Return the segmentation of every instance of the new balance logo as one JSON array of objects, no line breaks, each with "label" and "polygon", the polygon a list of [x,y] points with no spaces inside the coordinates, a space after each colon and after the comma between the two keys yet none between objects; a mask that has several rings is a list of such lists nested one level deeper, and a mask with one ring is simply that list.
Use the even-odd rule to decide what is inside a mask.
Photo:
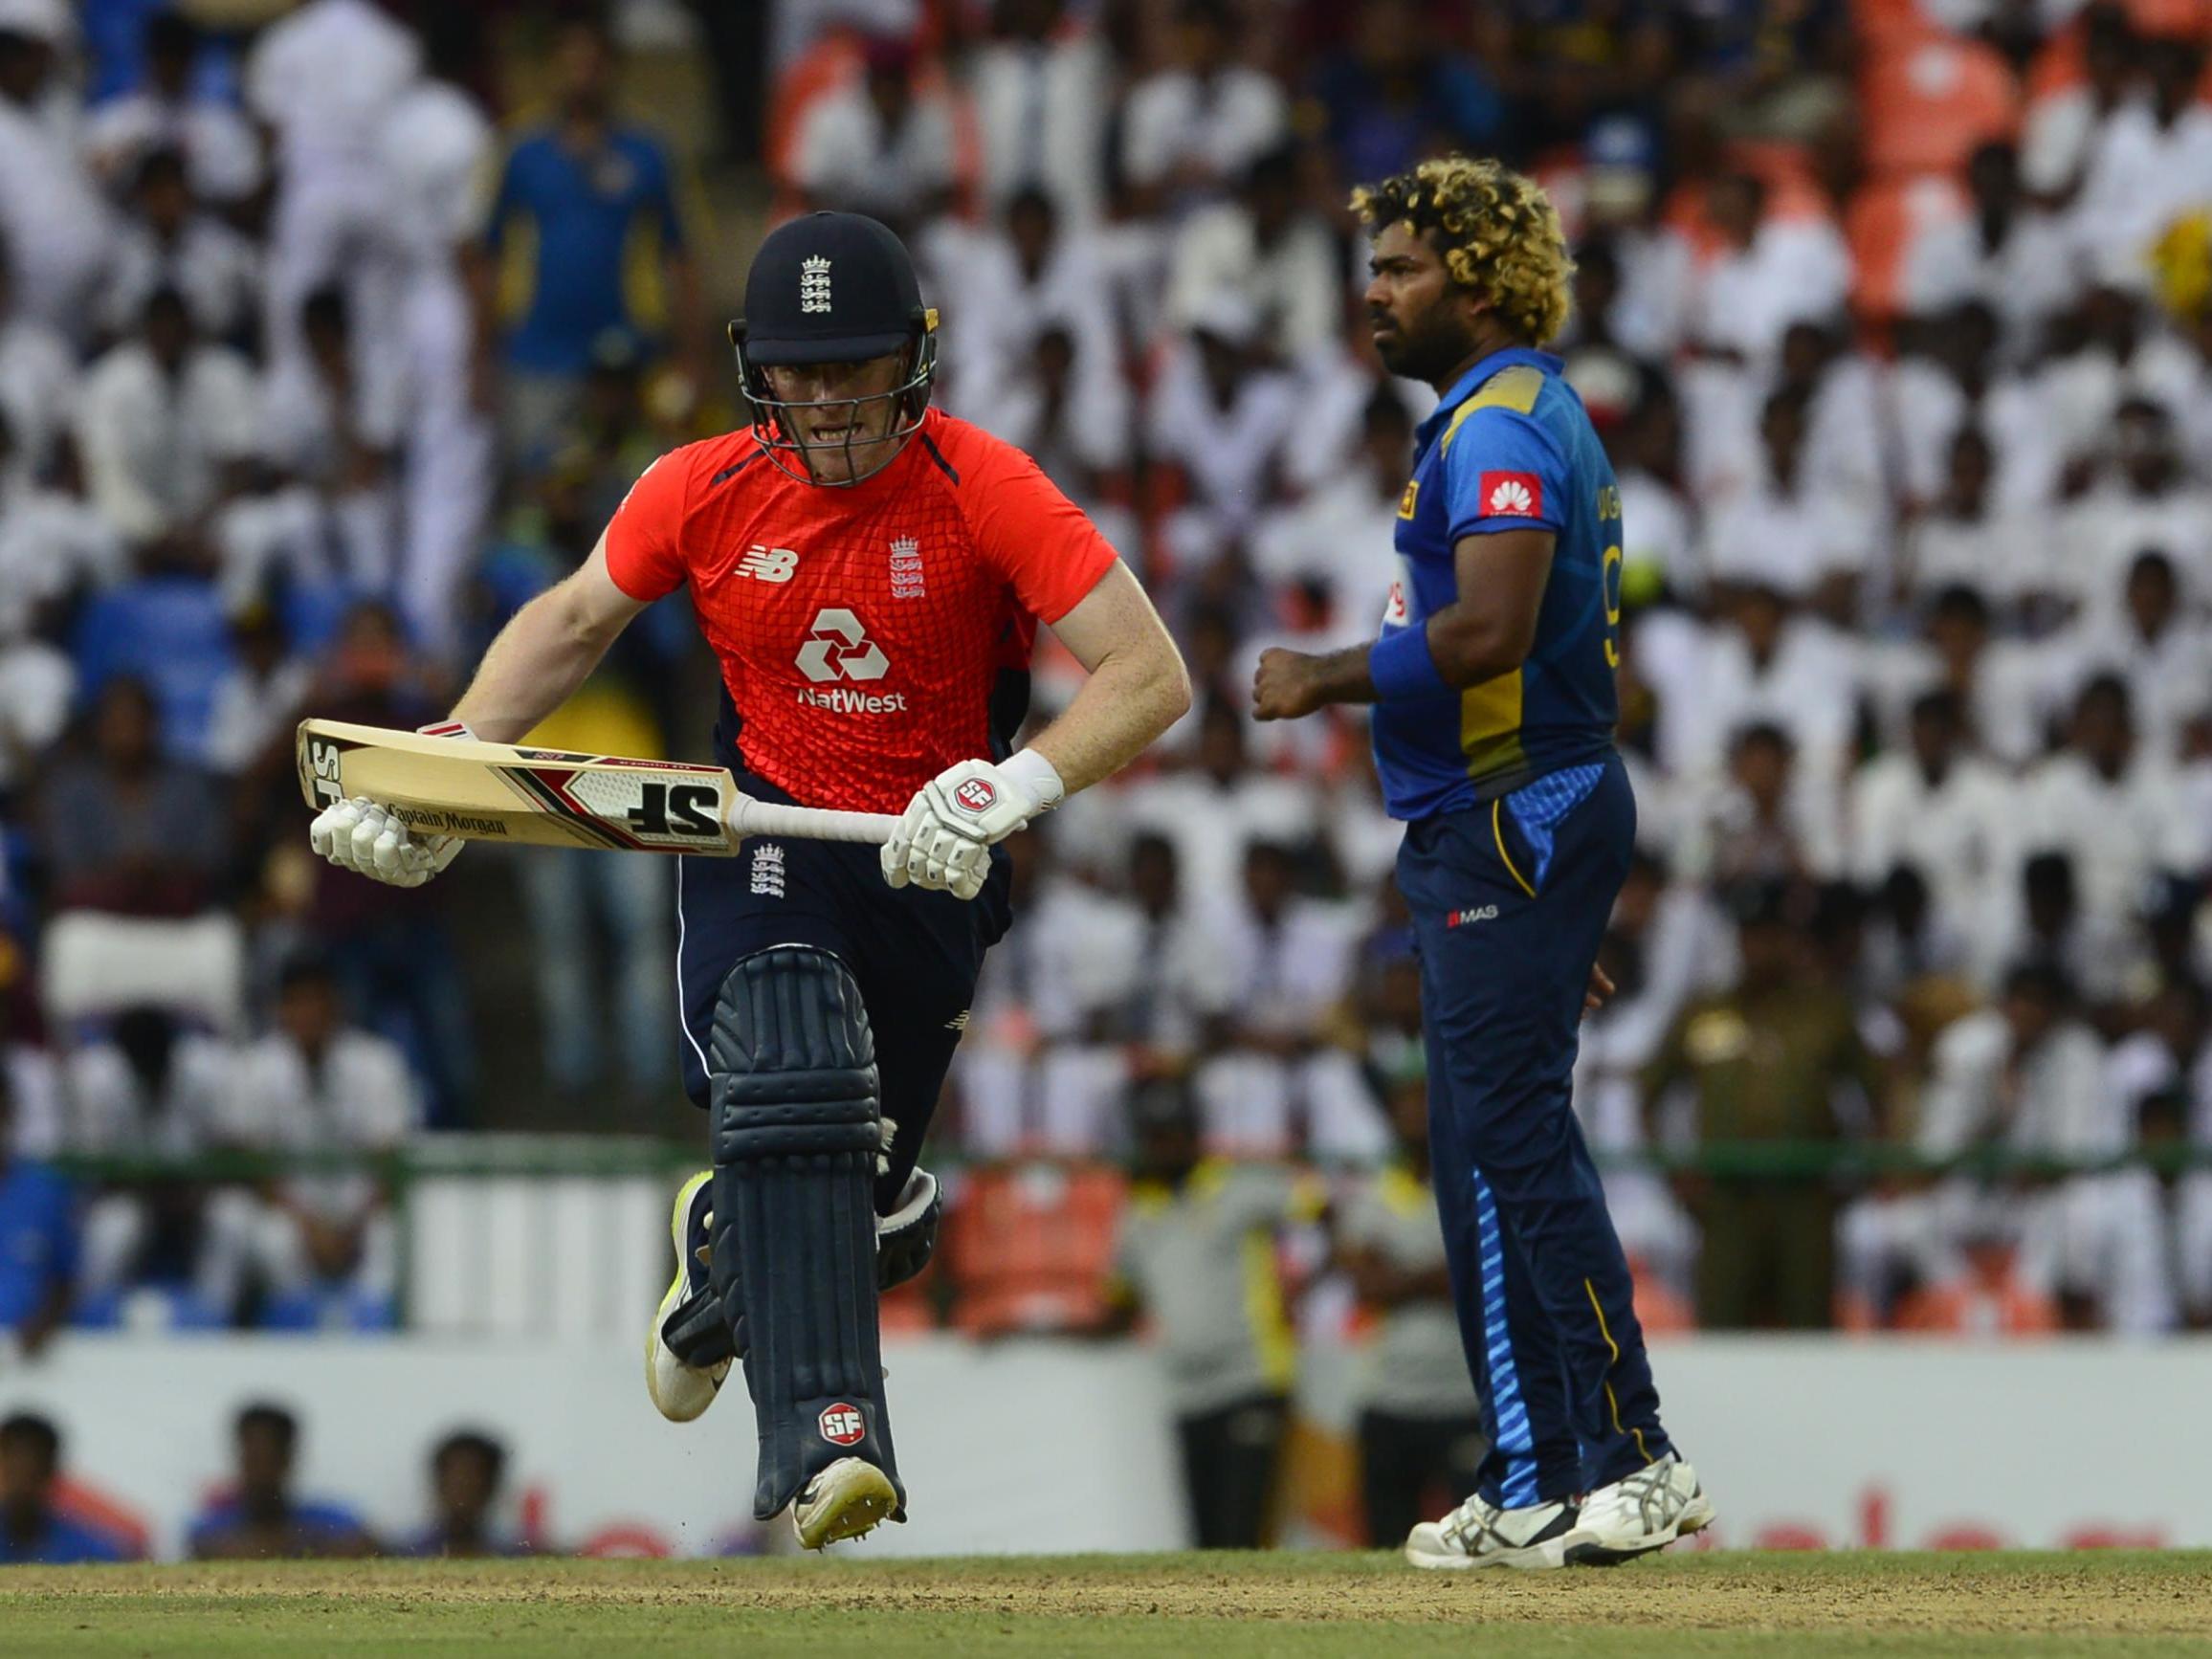
[{"label": "new balance logo", "polygon": [[1449,929],[1495,919],[1499,913],[1496,905],[1491,904],[1475,908],[1448,913],[1445,919]]},{"label": "new balance logo", "polygon": [[736,568],[737,575],[773,584],[783,584],[791,581],[799,559],[795,550],[755,544],[739,559]]},{"label": "new balance logo", "polygon": [[806,314],[826,314],[831,311],[830,259],[826,256],[808,256],[802,263],[800,285],[801,311]]},{"label": "new balance logo", "polygon": [[832,608],[820,610],[809,629],[810,637],[801,648],[795,660],[800,671],[809,680],[820,683],[837,680],[871,681],[882,678],[889,669],[888,658],[878,646],[867,638],[863,626],[852,609]]}]

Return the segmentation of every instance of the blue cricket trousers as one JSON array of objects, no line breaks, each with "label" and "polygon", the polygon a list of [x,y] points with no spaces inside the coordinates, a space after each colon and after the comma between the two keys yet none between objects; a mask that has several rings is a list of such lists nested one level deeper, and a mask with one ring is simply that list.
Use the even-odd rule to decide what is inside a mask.
[{"label": "blue cricket trousers", "polygon": [[1477,1490],[1507,1508],[1562,1499],[1614,1481],[1670,1450],[1631,1295],[1630,1274],[1569,1097],[1586,981],[1630,861],[1635,823],[1634,796],[1620,759],[1559,769],[1495,801],[1409,824],[1398,859],[1398,883],[1412,911],[1421,959],[1434,1179],[1460,1328],[1491,1445]]}]

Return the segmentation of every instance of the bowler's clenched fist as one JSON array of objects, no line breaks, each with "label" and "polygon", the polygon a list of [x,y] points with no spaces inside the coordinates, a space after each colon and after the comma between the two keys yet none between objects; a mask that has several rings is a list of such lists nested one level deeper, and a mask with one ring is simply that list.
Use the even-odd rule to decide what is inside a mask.
[{"label": "bowler's clenched fist", "polygon": [[1259,720],[1298,719],[1323,706],[1316,667],[1320,659],[1310,654],[1281,648],[1272,648],[1261,653],[1253,685],[1253,715]]}]

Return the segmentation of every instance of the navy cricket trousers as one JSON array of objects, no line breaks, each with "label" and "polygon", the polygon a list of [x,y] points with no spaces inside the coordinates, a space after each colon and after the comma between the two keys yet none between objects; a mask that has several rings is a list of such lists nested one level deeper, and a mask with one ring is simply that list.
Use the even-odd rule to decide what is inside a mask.
[{"label": "navy cricket trousers", "polygon": [[[892,1208],[918,1160],[968,1012],[984,955],[1010,923],[1010,859],[996,851],[991,874],[976,900],[912,887],[894,891],[883,881],[876,847],[793,839],[748,840],[735,858],[683,857],[677,882],[678,984],[683,1032],[682,1073],[687,1093],[703,1109],[709,1102],[708,1047],[715,1009],[730,972],[743,957],[787,942],[817,946],[843,961],[860,989],[874,1043],[882,1114],[896,1124],[887,1171],[876,1182],[878,1212]],[[739,771],[739,786],[758,798],[787,802],[788,796],[756,776]]]},{"label": "navy cricket trousers", "polygon": [[1421,961],[1434,1178],[1460,1328],[1491,1444],[1477,1490],[1507,1508],[1564,1498],[1616,1480],[1670,1450],[1633,1306],[1629,1271],[1569,1098],[1586,981],[1630,860],[1635,824],[1633,794],[1618,756],[1553,772],[1498,800],[1409,824],[1398,859],[1398,881],[1414,918]]}]

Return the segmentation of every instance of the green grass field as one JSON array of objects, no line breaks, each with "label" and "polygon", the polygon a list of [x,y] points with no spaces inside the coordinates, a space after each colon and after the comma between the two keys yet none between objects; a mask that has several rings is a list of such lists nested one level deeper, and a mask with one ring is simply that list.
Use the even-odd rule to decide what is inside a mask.
[{"label": "green grass field", "polygon": [[1416,1574],[1389,1555],[1155,1556],[869,1561],[864,1556],[706,1562],[330,1563],[0,1570],[0,1653],[13,1659],[49,1655],[555,1654],[806,1655],[807,1659],[889,1659],[909,1654],[1451,1655],[1456,1659],[1700,1654],[2203,1654],[2212,1650],[2212,1553],[1780,1556],[1720,1552],[1653,1559],[1615,1570],[1532,1574]]}]

